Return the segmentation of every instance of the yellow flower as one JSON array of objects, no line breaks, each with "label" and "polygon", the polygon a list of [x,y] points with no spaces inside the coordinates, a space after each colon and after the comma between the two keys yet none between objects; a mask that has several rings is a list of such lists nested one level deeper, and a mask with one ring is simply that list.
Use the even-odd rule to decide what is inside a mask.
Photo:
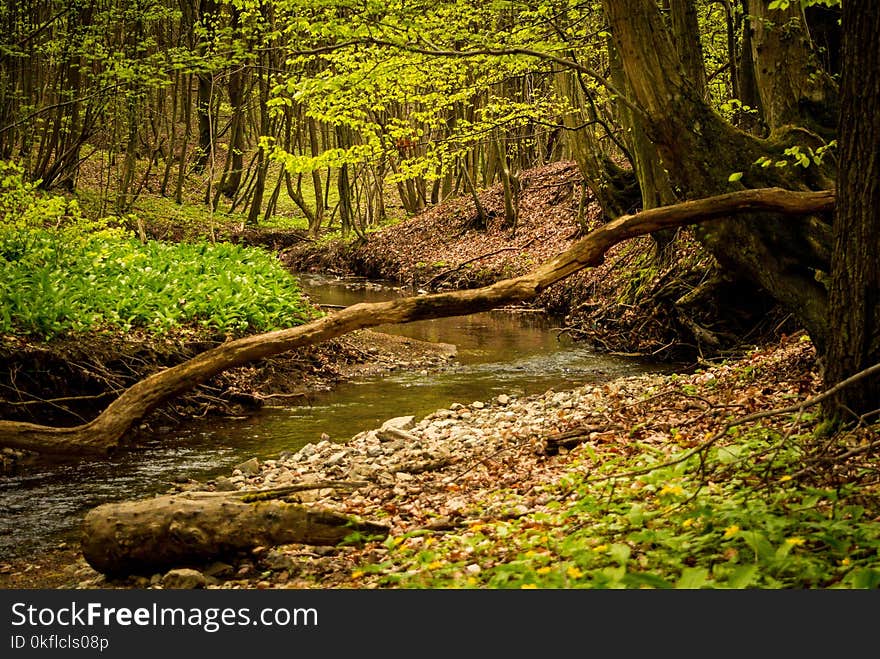
[{"label": "yellow flower", "polygon": [[471,576],[467,577],[466,582],[469,586],[473,586],[477,585],[478,581],[475,577]]},{"label": "yellow flower", "polygon": [[786,543],[794,546],[798,546],[802,545],[806,542],[804,538],[800,537],[790,537],[785,540]]},{"label": "yellow flower", "polygon": [[521,589],[537,589],[537,585],[532,583],[521,584]]},{"label": "yellow flower", "polygon": [[840,563],[842,566],[846,566],[850,565],[851,561],[848,557],[841,560]]},{"label": "yellow flower", "polygon": [[575,566],[570,566],[566,572],[567,576],[572,579],[578,579],[582,577],[584,573],[580,569]]},{"label": "yellow flower", "polygon": [[601,544],[596,546],[592,549],[596,552],[601,552],[607,550],[608,546],[607,544]]},{"label": "yellow flower", "polygon": [[542,566],[536,570],[537,574],[543,575],[547,574],[552,571],[551,570],[552,568],[548,566]]},{"label": "yellow flower", "polygon": [[694,518],[688,518],[683,521],[682,526],[686,528],[688,528],[692,526],[694,522]]},{"label": "yellow flower", "polygon": [[361,578],[364,574],[364,571],[360,570],[355,570],[357,571],[352,572],[351,577],[353,579],[357,579]]},{"label": "yellow flower", "polygon": [[725,539],[730,538],[737,534],[741,528],[737,525],[731,525],[725,529],[723,536]]},{"label": "yellow flower", "polygon": [[680,495],[684,493],[683,488],[679,485],[670,485],[668,484],[663,486],[659,492],[660,495],[671,494]]},{"label": "yellow flower", "polygon": [[783,476],[779,478],[779,482],[786,482],[791,480],[794,478],[790,475],[783,475]]},{"label": "yellow flower", "polygon": [[444,562],[439,560],[431,562],[426,567],[430,570],[435,570],[443,566]]},{"label": "yellow flower", "polygon": [[470,532],[479,532],[484,528],[484,524],[480,523],[476,523],[469,527]]}]

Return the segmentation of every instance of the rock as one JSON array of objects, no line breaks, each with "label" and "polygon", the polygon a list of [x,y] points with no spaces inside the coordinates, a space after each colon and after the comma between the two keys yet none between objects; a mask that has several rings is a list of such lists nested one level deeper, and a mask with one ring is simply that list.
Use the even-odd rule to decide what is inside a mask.
[{"label": "rock", "polygon": [[204,588],[207,583],[205,575],[197,570],[189,568],[180,568],[170,570],[163,576],[161,582],[164,589],[193,589]]},{"label": "rock", "polygon": [[297,569],[297,562],[292,556],[276,550],[271,550],[261,560],[262,565],[269,569],[276,571],[286,570],[289,573]]},{"label": "rock", "polygon": [[227,563],[220,561],[215,561],[209,565],[204,571],[204,574],[209,577],[217,577],[221,578],[231,576],[234,570],[233,566]]},{"label": "rock", "polygon": [[505,406],[509,404],[510,400],[511,400],[509,396],[505,394],[500,394],[496,399],[497,403],[500,405]]},{"label": "rock", "polygon": [[475,409],[481,409],[485,408],[485,404],[481,401],[474,401],[471,403],[471,407]]},{"label": "rock", "polygon": [[391,418],[387,420],[381,425],[380,430],[386,430],[390,428],[406,431],[411,429],[415,426],[414,421],[415,417],[412,415],[407,416],[403,416]]},{"label": "rock", "polygon": [[332,455],[326,460],[325,465],[332,466],[340,464],[347,456],[347,450],[342,450]]},{"label": "rock", "polygon": [[259,474],[260,470],[260,461],[255,457],[235,466],[237,467],[234,468],[240,470],[243,475],[253,476]]},{"label": "rock", "polygon": [[215,487],[217,491],[232,491],[237,490],[236,484],[232,482],[230,478],[220,476],[215,481]]},{"label": "rock", "polygon": [[384,442],[399,441],[406,443],[414,443],[418,441],[418,438],[405,430],[400,429],[390,425],[389,427],[378,430],[376,434],[380,441]]}]

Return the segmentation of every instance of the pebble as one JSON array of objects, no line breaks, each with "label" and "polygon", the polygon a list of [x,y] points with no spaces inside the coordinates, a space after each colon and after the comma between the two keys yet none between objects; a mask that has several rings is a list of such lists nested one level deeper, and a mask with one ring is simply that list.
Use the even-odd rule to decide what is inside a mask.
[{"label": "pebble", "polygon": [[252,458],[236,466],[235,469],[239,470],[242,474],[250,476],[257,475],[260,471],[260,461],[256,458]]},{"label": "pebble", "polygon": [[204,588],[207,584],[207,580],[204,574],[195,569],[187,568],[177,568],[169,571],[160,579],[164,589],[193,589]]}]

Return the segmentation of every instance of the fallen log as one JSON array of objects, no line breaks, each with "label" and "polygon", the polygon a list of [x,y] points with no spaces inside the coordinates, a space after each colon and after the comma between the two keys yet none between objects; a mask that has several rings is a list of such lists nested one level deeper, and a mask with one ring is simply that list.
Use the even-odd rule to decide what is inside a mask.
[{"label": "fallen log", "polygon": [[81,547],[85,560],[96,570],[107,575],[148,574],[174,567],[189,566],[257,547],[297,543],[313,545],[335,545],[356,534],[362,537],[386,537],[389,527],[348,516],[326,509],[288,502],[280,498],[290,493],[290,487],[273,491],[217,492],[189,492],[139,500],[105,504],[92,509],[85,517],[82,527]]},{"label": "fallen log", "polygon": [[305,346],[313,345],[358,329],[442,317],[471,314],[534,298],[549,286],[584,268],[601,264],[608,249],[622,241],[660,230],[748,212],[762,211],[793,215],[807,215],[830,211],[834,207],[835,194],[833,190],[814,192],[795,192],[777,188],[740,191],[648,210],[621,217],[596,229],[564,252],[525,275],[501,281],[482,288],[405,298],[386,302],[356,304],[303,325],[230,341],[144,379],[125,391],[92,421],[74,427],[60,428],[25,422],[0,420],[0,446],[46,453],[69,454],[103,453],[115,448],[130,429],[156,407],[225,370]]}]

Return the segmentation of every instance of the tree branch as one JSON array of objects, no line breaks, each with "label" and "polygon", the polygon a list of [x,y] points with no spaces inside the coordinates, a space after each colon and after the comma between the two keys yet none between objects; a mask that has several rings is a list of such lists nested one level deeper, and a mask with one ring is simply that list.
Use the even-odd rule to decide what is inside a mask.
[{"label": "tree branch", "polygon": [[178,365],[152,375],[128,388],[94,420],[76,427],[60,428],[30,423],[0,420],[0,446],[50,453],[77,454],[104,452],[114,448],[136,422],[164,402],[204,382],[224,370],[334,338],[358,329],[442,317],[470,314],[534,298],[549,286],[582,269],[600,264],[607,250],[619,242],[659,230],[752,211],[765,211],[793,215],[808,215],[832,210],[835,198],[834,191],[794,192],[778,188],[740,191],[648,210],[632,215],[623,216],[596,229],[556,257],[523,276],[504,280],[482,288],[414,297],[376,303],[360,303],[300,326],[242,338],[222,344]]}]

